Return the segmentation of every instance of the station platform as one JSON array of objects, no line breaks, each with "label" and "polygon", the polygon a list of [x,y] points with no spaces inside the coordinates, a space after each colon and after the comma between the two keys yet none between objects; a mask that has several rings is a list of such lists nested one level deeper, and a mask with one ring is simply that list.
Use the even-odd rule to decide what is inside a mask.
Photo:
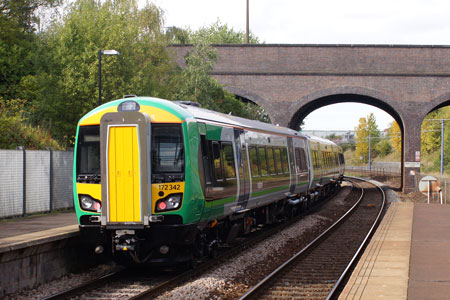
[{"label": "station platform", "polygon": [[[450,205],[446,205],[404,202],[391,202],[388,210],[371,241],[367,247],[339,298],[348,300],[365,299],[381,299],[398,300],[402,299],[417,300],[439,300],[450,299]],[[76,216],[74,212],[66,212],[53,214],[27,217],[0,221],[0,257],[7,252],[77,236],[79,234]]]},{"label": "station platform", "polygon": [[439,300],[450,299],[450,206],[436,204],[392,202],[385,216],[351,276],[339,299],[351,300],[362,299],[381,299],[398,300],[402,299],[417,300]]},{"label": "station platform", "polygon": [[78,224],[75,212],[60,212],[58,213],[46,214],[42,215],[30,216],[4,220],[0,221],[0,253],[2,253],[49,242],[69,238],[79,234]]}]

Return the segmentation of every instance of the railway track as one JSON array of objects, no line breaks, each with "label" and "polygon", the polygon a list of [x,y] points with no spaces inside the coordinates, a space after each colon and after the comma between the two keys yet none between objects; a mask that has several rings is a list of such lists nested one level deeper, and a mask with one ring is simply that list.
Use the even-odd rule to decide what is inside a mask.
[{"label": "railway track", "polygon": [[358,182],[362,189],[360,200],[354,205],[352,209],[343,216],[328,229],[308,245],[281,265],[269,275],[262,280],[239,299],[333,299],[348,271],[356,260],[379,221],[385,205],[385,196],[383,190],[373,184],[353,178],[354,183]]},{"label": "railway track", "polygon": [[[248,239],[236,246],[221,252],[217,259],[203,262],[195,269],[184,272],[160,272],[158,273],[145,271],[127,270],[122,270],[82,285],[75,288],[47,298],[47,300],[56,299],[149,299],[161,294],[164,291],[170,290],[204,273],[218,265],[228,260],[245,249],[254,245],[270,236],[278,233],[295,222],[302,218],[302,215],[278,226],[254,232]],[[316,210],[320,209],[320,206],[314,209]]]}]

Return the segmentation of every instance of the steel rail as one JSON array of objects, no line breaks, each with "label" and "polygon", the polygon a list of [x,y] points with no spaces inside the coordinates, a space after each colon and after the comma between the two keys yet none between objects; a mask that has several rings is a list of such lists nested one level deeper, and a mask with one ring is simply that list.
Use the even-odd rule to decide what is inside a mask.
[{"label": "steel rail", "polygon": [[140,300],[153,298],[167,290],[172,286],[174,286],[180,282],[185,281],[210,270],[215,265],[225,262],[242,251],[254,245],[271,236],[280,232],[294,223],[298,221],[306,214],[310,213],[325,203],[330,198],[328,198],[317,203],[310,208],[289,220],[286,221],[271,228],[267,228],[255,233],[255,236],[250,237],[238,245],[229,249],[224,253],[217,257],[217,259],[204,262],[195,269],[185,272],[154,287],[146,291],[140,293],[128,299],[130,300]]},{"label": "steel rail", "polygon": [[68,289],[41,299],[42,300],[60,300],[65,299],[79,295],[85,292],[88,287],[90,289],[96,286],[101,285],[118,277],[122,275],[126,270],[119,267],[119,270],[114,271],[105,275],[99,277],[80,284]]},{"label": "steel rail", "polygon": [[[258,292],[271,280],[278,275],[288,266],[295,260],[299,257],[310,251],[320,244],[330,233],[334,230],[351,214],[352,214],[361,202],[364,197],[364,190],[361,186],[361,194],[359,198],[353,206],[340,218],[335,222],[326,230],[301,250],[295,254],[285,262],[273,271],[262,280],[243,295],[238,299],[241,300],[248,299],[254,296]],[[378,215],[376,220],[378,220],[384,207],[384,203],[385,199],[384,193],[382,190],[383,197],[383,201],[382,206]],[[355,180],[366,181],[368,180],[354,177],[347,177]],[[333,293],[337,290],[338,284],[333,287]],[[345,276],[346,275],[339,277],[339,284]],[[349,270],[351,266],[347,266],[345,269],[345,273]],[[375,225],[372,225],[370,232],[372,232]],[[369,235],[366,235],[364,242],[366,242]],[[364,246],[359,246],[358,253],[363,247]],[[354,256],[351,261],[354,262],[356,258]],[[355,181],[351,183],[356,184]]]},{"label": "steel rail", "polygon": [[[199,266],[192,270],[185,271],[159,283],[152,287],[129,297],[130,300],[148,299],[159,294],[184,281],[188,280],[209,270],[214,266],[226,261],[235,255],[246,249],[271,236],[280,232],[289,226],[301,219],[304,215],[312,212],[327,202],[328,198],[317,203],[307,210],[292,218],[274,227],[271,227],[256,231],[244,241],[220,254],[217,258],[213,260],[209,259],[199,264]],[[90,291],[110,283],[115,280],[120,281],[120,277],[125,275],[127,269],[122,269],[116,272],[108,274],[81,284],[69,289],[50,296],[43,299],[44,300],[67,299],[78,296],[81,297]]]},{"label": "steel rail", "polygon": [[[386,196],[384,191],[381,186],[377,183],[371,181],[370,183],[374,184],[381,192],[382,196],[382,204],[380,210],[374,223],[355,254],[333,287],[326,299],[326,300],[330,300],[335,296],[338,289],[348,272],[353,266],[357,259],[362,253],[363,248],[365,247],[369,239],[372,235],[379,224],[381,217],[382,213],[383,213],[386,201]],[[361,181],[361,178],[346,176],[348,178],[356,179]]]}]

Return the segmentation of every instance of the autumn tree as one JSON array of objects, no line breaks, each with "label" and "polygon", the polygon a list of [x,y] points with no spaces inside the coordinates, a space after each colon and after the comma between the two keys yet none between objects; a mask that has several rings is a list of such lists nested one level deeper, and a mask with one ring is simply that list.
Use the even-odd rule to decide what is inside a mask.
[{"label": "autumn tree", "polygon": [[392,145],[397,152],[397,153],[401,154],[402,146],[402,141],[400,128],[397,122],[395,121],[394,120],[389,129],[390,141]]},{"label": "autumn tree", "polygon": [[370,149],[372,157],[376,156],[374,150],[378,141],[378,138],[380,135],[377,124],[376,123],[376,119],[373,112],[366,117],[360,118],[359,123],[356,129],[356,138],[355,136],[356,146],[355,155],[357,160],[361,160],[362,162],[367,163],[369,159],[369,138],[370,140]]}]

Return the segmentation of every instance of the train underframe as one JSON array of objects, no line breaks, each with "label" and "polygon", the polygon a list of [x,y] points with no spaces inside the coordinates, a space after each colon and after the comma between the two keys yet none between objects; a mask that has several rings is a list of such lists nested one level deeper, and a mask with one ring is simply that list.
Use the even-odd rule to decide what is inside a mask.
[{"label": "train underframe", "polygon": [[201,223],[183,224],[175,219],[157,223],[153,223],[147,228],[105,228],[91,224],[80,226],[82,239],[91,245],[95,245],[96,253],[112,253],[114,258],[118,263],[128,265],[147,263],[153,265],[173,265],[186,264],[194,267],[198,260],[208,256],[215,257],[220,246],[234,244],[239,237],[246,235],[258,227],[281,222],[294,217],[306,211],[338,191],[342,178],[334,180],[325,185],[318,185],[306,194],[299,194],[238,214],[233,214],[222,219]]}]

